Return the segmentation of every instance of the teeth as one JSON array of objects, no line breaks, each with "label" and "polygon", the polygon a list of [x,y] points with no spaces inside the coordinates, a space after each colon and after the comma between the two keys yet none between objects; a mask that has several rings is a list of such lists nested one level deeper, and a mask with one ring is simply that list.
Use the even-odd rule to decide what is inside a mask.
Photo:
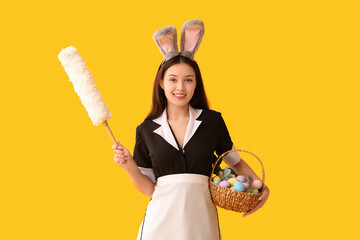
[{"label": "teeth", "polygon": [[180,97],[184,97],[186,95],[174,94],[175,96]]}]

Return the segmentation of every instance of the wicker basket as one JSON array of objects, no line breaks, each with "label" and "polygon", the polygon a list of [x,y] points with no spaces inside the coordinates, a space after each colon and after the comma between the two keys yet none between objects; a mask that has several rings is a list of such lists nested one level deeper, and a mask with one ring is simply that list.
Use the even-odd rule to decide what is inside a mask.
[{"label": "wicker basket", "polygon": [[262,167],[262,182],[264,187],[265,174],[263,165],[261,161],[257,156],[252,153],[245,150],[235,149],[237,150],[230,150],[222,154],[217,160],[212,170],[209,180],[209,185],[211,196],[215,205],[228,210],[239,212],[246,212],[252,209],[256,206],[259,201],[258,199],[261,192],[257,194],[244,192],[240,192],[233,190],[229,188],[223,187],[216,184],[212,181],[212,176],[214,172],[215,167],[220,159],[227,154],[231,152],[241,151],[242,152],[248,153],[252,155],[259,160]]}]

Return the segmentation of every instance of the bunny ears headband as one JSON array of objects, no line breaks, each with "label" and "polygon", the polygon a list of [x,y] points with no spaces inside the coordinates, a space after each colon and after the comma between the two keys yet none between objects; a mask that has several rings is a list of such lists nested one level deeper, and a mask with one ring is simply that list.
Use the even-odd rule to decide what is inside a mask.
[{"label": "bunny ears headband", "polygon": [[168,26],[163,28],[159,30],[154,33],[153,38],[157,46],[160,50],[164,57],[163,63],[168,60],[178,55],[186,57],[194,61],[194,54],[198,49],[204,34],[204,23],[200,20],[191,20],[184,23],[182,27],[181,34],[181,49],[180,53],[178,52],[177,39],[177,33],[176,28],[172,26]]}]

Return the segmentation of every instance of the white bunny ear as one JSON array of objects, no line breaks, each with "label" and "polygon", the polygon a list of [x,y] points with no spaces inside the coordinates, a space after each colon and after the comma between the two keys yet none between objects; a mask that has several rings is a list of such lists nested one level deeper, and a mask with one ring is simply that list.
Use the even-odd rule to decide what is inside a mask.
[{"label": "white bunny ear", "polygon": [[194,60],[194,55],[195,53],[198,49],[204,34],[204,25],[202,21],[200,20],[192,20],[185,22],[183,26],[182,25],[181,40],[181,55],[189,58],[193,60]]},{"label": "white bunny ear", "polygon": [[153,38],[160,51],[163,55],[165,59],[166,60],[167,60],[179,54],[178,52],[177,39],[177,32],[175,27],[171,26],[167,26],[159,30],[154,33]]}]

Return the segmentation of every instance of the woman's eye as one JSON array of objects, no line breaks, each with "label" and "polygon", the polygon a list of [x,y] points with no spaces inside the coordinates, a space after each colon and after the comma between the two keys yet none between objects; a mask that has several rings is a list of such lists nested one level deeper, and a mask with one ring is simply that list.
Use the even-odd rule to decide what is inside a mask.
[{"label": "woman's eye", "polygon": [[194,80],[190,79],[185,80],[188,82],[192,82]]},{"label": "woman's eye", "polygon": [[169,81],[176,81],[176,79],[169,79]]}]

